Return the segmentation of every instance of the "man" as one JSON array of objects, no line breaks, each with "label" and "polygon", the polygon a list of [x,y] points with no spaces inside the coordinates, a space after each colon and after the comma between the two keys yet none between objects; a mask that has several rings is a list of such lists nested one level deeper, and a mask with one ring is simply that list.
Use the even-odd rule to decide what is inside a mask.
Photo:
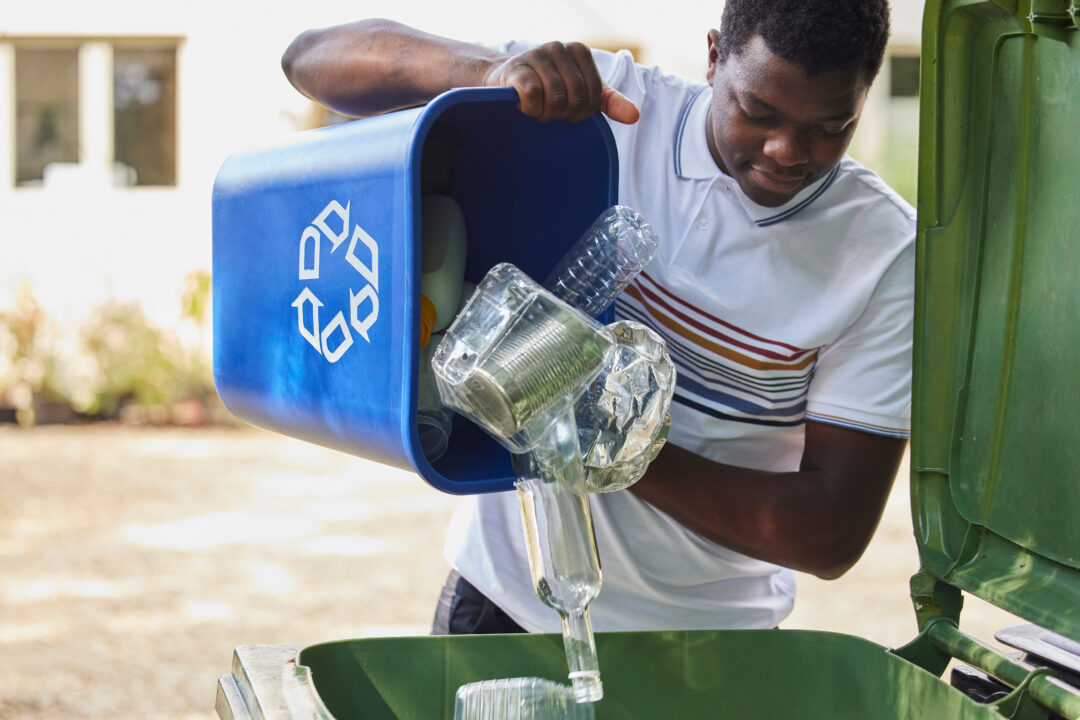
[{"label": "man", "polygon": [[[610,120],[620,155],[619,201],[640,211],[656,228],[662,241],[656,260],[617,302],[616,315],[648,323],[664,336],[679,372],[669,443],[641,482],[626,491],[591,496],[604,588],[589,610],[596,630],[627,630],[773,627],[790,612],[794,595],[794,569],[836,579],[853,565],[868,544],[883,509],[908,436],[915,212],[877,177],[845,155],[889,36],[886,0],[727,0],[719,29],[708,32],[706,85],[689,82],[634,64],[628,53],[595,52],[578,43],[487,48],[439,38],[386,21],[369,21],[301,34],[286,52],[282,66],[298,90],[340,112],[359,117],[423,103],[451,87],[506,84],[518,89],[521,111],[541,121],[580,121],[600,109]],[[467,498],[456,516],[446,546],[455,567],[436,613],[435,632],[556,631],[558,619],[532,592],[515,497],[501,494]]]}]

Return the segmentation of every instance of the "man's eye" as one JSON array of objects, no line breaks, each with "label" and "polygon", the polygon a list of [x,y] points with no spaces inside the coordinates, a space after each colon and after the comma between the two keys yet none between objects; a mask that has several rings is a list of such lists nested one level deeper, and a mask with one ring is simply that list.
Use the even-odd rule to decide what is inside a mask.
[{"label": "man's eye", "polygon": [[767,115],[753,115],[740,105],[736,105],[741,116],[745,119],[752,122],[763,123],[771,120],[771,116]]},{"label": "man's eye", "polygon": [[818,131],[825,135],[833,137],[838,137],[843,135],[847,132],[848,126],[846,125],[833,125],[819,126]]}]

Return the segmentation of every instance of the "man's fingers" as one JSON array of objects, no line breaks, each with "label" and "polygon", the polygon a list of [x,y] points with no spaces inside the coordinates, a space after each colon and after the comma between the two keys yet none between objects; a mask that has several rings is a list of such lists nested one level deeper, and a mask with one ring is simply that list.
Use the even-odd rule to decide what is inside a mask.
[{"label": "man's fingers", "polygon": [[564,120],[576,123],[586,119],[599,110],[612,120],[626,124],[636,123],[640,114],[634,103],[620,93],[604,86],[591,51],[581,43],[562,44],[554,41],[509,59],[489,77],[489,83],[513,86],[518,91],[520,112],[541,121]]},{"label": "man's fingers", "polygon": [[521,63],[507,69],[502,78],[502,84],[515,88],[518,94],[520,111],[527,116],[537,118],[542,114],[544,107],[544,100],[545,92],[544,85],[538,73],[529,65]]},{"label": "man's fingers", "polygon": [[575,113],[569,120],[576,122],[584,120],[596,112],[600,107],[602,90],[604,86],[594,59],[590,49],[582,43],[572,43],[566,47],[575,64],[583,82],[577,104],[571,97],[571,106]]},{"label": "man's fingers", "polygon": [[577,71],[574,63],[569,59],[565,48],[561,43],[553,42],[541,46],[533,51],[531,64],[543,84],[544,95],[542,111],[535,117],[542,122],[566,118],[570,94],[569,86],[574,84],[572,74]]},{"label": "man's fingers", "polygon": [[640,116],[640,111],[632,101],[617,91],[608,87],[604,87],[601,96],[600,110],[610,119],[624,124],[631,124],[636,123]]}]

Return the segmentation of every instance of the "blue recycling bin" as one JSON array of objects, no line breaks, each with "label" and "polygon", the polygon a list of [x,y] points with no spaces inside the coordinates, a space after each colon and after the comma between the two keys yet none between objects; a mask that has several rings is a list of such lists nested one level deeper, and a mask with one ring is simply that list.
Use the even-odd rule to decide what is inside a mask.
[{"label": "blue recycling bin", "polygon": [[539,123],[518,112],[516,91],[508,88],[467,88],[445,93],[425,106],[302,133],[277,146],[230,157],[218,173],[213,192],[214,379],[221,399],[233,414],[252,424],[393,466],[412,469],[438,489],[459,495],[512,489],[513,477],[508,453],[474,424],[456,416],[448,451],[432,465],[420,450],[416,421],[420,282],[421,196],[430,192],[448,195],[461,206],[469,239],[466,280],[477,283],[495,263],[510,262],[540,281],[593,220],[617,199],[617,154],[607,122],[598,115],[582,123]]}]

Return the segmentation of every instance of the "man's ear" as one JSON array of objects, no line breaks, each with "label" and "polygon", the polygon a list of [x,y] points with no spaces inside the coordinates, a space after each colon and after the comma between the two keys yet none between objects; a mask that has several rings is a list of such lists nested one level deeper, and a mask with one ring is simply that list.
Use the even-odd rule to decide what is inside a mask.
[{"label": "man's ear", "polygon": [[711,29],[707,34],[708,56],[708,62],[706,76],[706,81],[711,82],[712,78],[715,73],[719,60],[719,52],[718,48],[719,36],[719,32],[715,29]]}]

